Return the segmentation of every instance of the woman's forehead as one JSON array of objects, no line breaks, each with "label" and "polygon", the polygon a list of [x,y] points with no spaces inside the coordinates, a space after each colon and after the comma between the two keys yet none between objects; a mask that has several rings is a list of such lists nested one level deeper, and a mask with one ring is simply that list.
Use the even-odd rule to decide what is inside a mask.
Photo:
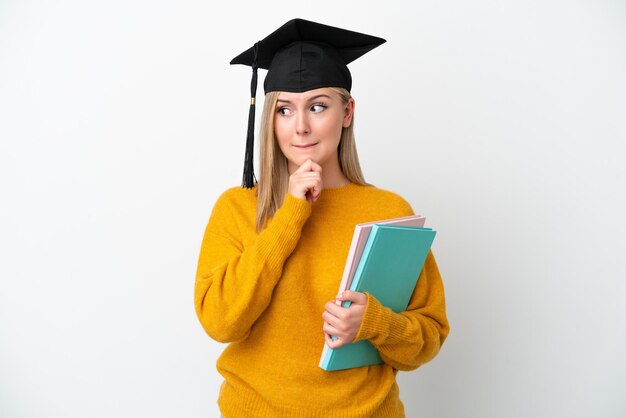
[{"label": "woman's forehead", "polygon": [[320,88],[301,92],[280,92],[278,96],[278,101],[297,102],[305,102],[318,99],[321,97],[326,97],[331,99],[339,97],[332,89],[328,88]]}]

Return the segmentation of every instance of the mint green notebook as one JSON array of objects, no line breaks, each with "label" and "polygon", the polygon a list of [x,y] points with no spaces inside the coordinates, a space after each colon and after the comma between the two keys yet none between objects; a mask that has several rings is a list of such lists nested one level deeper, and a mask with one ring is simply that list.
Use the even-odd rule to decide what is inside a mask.
[{"label": "mint green notebook", "polygon": [[[367,291],[377,299],[380,303],[396,312],[402,312],[406,309],[435,236],[436,232],[429,228],[402,226],[373,225],[353,279],[350,290],[361,292]],[[383,364],[377,349],[366,339],[334,349],[328,348],[319,366],[325,370],[339,370],[370,365]],[[350,302],[346,301],[343,306],[349,308]]]}]

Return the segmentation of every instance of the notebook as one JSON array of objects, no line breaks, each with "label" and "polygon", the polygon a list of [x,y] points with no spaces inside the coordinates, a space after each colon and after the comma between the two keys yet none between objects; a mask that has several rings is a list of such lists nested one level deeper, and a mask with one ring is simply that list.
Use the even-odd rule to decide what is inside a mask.
[{"label": "notebook", "polygon": [[402,217],[389,219],[371,222],[356,224],[349,252],[345,266],[338,294],[349,289],[353,277],[363,250],[366,244],[373,225],[378,224],[422,227],[426,219],[421,215],[413,215]]},{"label": "notebook", "polygon": [[[371,226],[366,243],[358,260],[357,266],[349,287],[350,290],[361,292],[367,291],[385,306],[398,313],[405,310],[412,294],[435,236],[436,232],[429,228],[409,226],[398,226],[373,223]],[[383,363],[375,347],[366,339],[334,349],[330,349],[325,343],[319,365],[324,370],[339,370]],[[345,301],[343,306],[348,308],[351,302]]]}]

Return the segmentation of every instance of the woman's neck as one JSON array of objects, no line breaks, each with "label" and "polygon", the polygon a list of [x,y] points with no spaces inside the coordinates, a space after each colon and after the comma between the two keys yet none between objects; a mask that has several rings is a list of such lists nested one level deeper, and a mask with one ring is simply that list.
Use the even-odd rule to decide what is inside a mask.
[{"label": "woman's neck", "polygon": [[324,188],[336,188],[344,186],[350,182],[348,178],[344,174],[341,169],[337,160],[337,163],[335,164],[330,163],[326,164],[322,167],[322,180]]}]

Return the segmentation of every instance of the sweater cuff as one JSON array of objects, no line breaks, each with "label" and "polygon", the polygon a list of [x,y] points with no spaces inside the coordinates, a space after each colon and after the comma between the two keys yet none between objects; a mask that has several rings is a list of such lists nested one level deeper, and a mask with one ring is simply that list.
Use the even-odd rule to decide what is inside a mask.
[{"label": "sweater cuff", "polygon": [[284,209],[288,211],[294,211],[294,215],[303,215],[305,218],[305,220],[308,219],[308,216],[312,211],[311,203],[310,205],[306,200],[298,198],[288,193],[284,197],[283,203],[280,209]]},{"label": "sweater cuff", "polygon": [[312,209],[310,204],[306,201],[287,194],[284,199],[282,206],[277,210],[263,234],[269,234],[274,244],[267,247],[270,251],[267,255],[269,264],[274,268],[281,268],[285,260],[292,252],[300,239],[302,228],[310,216]]},{"label": "sweater cuff", "polygon": [[389,329],[394,313],[392,310],[384,306],[374,297],[370,293],[365,292],[368,298],[366,307],[361,324],[354,341],[365,340],[380,339],[384,340],[389,333]]}]

